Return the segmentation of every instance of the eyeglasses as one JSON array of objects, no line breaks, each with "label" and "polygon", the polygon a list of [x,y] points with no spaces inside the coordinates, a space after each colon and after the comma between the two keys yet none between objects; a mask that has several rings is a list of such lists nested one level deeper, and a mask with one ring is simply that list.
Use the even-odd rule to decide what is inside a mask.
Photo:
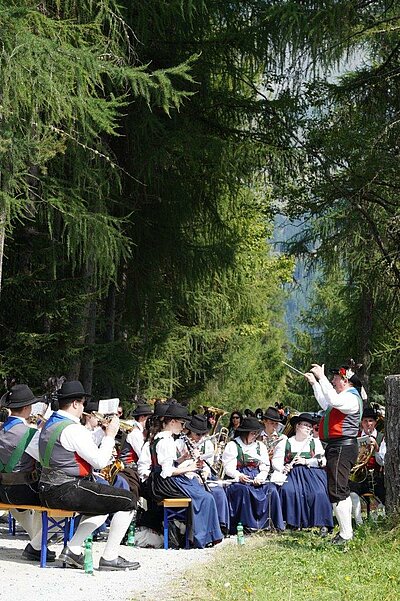
[{"label": "eyeglasses", "polygon": [[231,419],[240,419],[240,416],[235,415],[231,417],[233,418]]}]

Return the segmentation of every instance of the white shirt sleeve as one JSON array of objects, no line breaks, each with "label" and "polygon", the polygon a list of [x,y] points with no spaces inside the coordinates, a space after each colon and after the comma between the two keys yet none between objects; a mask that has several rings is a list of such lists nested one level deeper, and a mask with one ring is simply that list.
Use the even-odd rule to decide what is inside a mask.
[{"label": "white shirt sleeve", "polygon": [[72,452],[76,452],[79,456],[90,464],[94,469],[101,469],[108,465],[112,456],[115,441],[113,437],[108,436],[104,436],[99,447],[94,442],[91,431],[80,424],[70,424],[62,432],[60,438],[61,445],[66,449]]},{"label": "white shirt sleeve", "polygon": [[142,481],[146,480],[149,477],[151,469],[151,463],[150,446],[148,441],[143,446],[137,463],[138,471],[139,476]]},{"label": "white shirt sleeve", "polygon": [[275,448],[272,459],[272,466],[275,471],[283,472],[284,464],[284,460],[286,444],[286,438],[278,443]]},{"label": "white shirt sleeve", "polygon": [[144,442],[143,433],[139,428],[135,428],[127,435],[126,440],[131,446],[139,458]]},{"label": "white shirt sleeve", "polygon": [[236,480],[234,481],[239,481],[239,477],[240,473],[237,469],[237,446],[234,441],[230,441],[225,447],[222,457],[222,461],[225,471],[225,475],[231,478]]},{"label": "white shirt sleeve", "polygon": [[326,463],[325,452],[321,442],[318,438],[314,438],[315,450],[315,456],[307,460],[307,466],[311,468],[325,467]]},{"label": "white shirt sleeve", "polygon": [[175,443],[172,437],[163,437],[157,444],[156,450],[157,454],[157,459],[162,469],[161,475],[164,478],[171,477],[175,469],[174,462],[177,458],[177,452],[176,448]]},{"label": "white shirt sleeve", "polygon": [[337,393],[327,378],[324,376],[319,380],[319,384],[328,406],[330,406],[339,410],[345,414],[353,414],[358,412],[360,404],[359,403],[358,396],[345,389],[343,392]]},{"label": "white shirt sleeve", "polygon": [[204,444],[205,448],[205,452],[201,455],[200,456],[201,459],[205,460],[209,463],[212,464],[214,456],[214,445],[211,440],[207,439]]},{"label": "white shirt sleeve", "polygon": [[385,439],[383,439],[379,447],[379,451],[375,453],[375,458],[379,466],[384,466],[385,461],[386,449],[386,444]]}]

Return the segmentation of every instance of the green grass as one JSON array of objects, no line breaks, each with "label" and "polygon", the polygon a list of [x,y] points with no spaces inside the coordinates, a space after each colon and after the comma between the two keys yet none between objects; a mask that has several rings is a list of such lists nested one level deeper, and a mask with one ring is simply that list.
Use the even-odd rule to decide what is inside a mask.
[{"label": "green grass", "polygon": [[245,545],[230,544],[216,551],[213,563],[200,566],[185,574],[184,580],[175,586],[170,598],[177,601],[184,598],[193,601],[213,600],[232,601],[264,600],[269,601],[398,601],[400,597],[400,527],[391,528],[384,521],[379,524],[368,524],[358,529],[354,540],[343,548],[331,546],[328,539],[321,539],[316,532],[303,532],[247,536]]}]

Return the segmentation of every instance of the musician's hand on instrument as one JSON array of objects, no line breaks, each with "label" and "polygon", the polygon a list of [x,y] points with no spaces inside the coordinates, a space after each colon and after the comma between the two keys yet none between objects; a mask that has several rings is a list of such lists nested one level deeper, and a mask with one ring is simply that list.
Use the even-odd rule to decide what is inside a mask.
[{"label": "musician's hand on instrument", "polygon": [[311,367],[310,372],[314,375],[317,380],[318,380],[325,376],[324,371],[324,364],[321,365],[321,366],[317,364],[312,364],[312,369]]},{"label": "musician's hand on instrument", "polygon": [[114,437],[114,439],[117,433],[118,433],[120,421],[118,417],[119,416],[113,416],[111,420],[107,424],[105,427],[105,432],[107,436]]},{"label": "musician's hand on instrument", "polygon": [[196,461],[193,461],[187,465],[185,469],[185,471],[190,472],[196,471],[198,469]]},{"label": "musician's hand on instrument", "polygon": [[264,477],[260,475],[259,475],[255,477],[253,482],[254,484],[254,486],[261,486],[264,482]]},{"label": "musician's hand on instrument", "polygon": [[307,463],[306,458],[300,456],[296,456],[293,462],[296,465],[300,465],[305,466]]},{"label": "musician's hand on instrument", "polygon": [[240,474],[239,477],[239,482],[243,483],[247,483],[251,481],[251,478],[248,476],[244,474]]},{"label": "musician's hand on instrument", "polygon": [[290,471],[292,467],[292,465],[290,464],[286,464],[283,468],[283,472],[284,474],[288,474]]},{"label": "musician's hand on instrument", "polygon": [[304,375],[304,376],[306,379],[311,385],[316,384],[317,380],[313,373],[309,372],[306,372]]}]

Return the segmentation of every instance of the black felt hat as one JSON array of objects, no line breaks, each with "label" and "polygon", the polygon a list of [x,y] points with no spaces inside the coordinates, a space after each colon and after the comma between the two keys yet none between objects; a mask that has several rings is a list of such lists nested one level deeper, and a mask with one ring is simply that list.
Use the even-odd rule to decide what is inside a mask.
[{"label": "black felt hat", "polygon": [[376,411],[372,408],[370,407],[366,407],[363,412],[362,417],[362,419],[369,418],[373,418],[371,419],[377,420],[377,415]]},{"label": "black felt hat", "polygon": [[282,422],[282,416],[280,412],[275,407],[269,406],[271,407],[268,407],[265,413],[262,417],[263,420],[270,420],[274,422]]},{"label": "black felt hat", "polygon": [[153,410],[152,406],[145,403],[141,403],[136,406],[132,414],[133,417],[146,416],[152,415],[153,414]]},{"label": "black felt hat", "polygon": [[84,397],[90,397],[90,394],[86,393],[81,382],[77,381],[65,381],[57,392],[58,399],[61,401],[70,399],[72,400],[76,400],[80,399]]},{"label": "black felt hat", "polygon": [[8,409],[20,408],[31,405],[42,400],[42,397],[38,398],[36,397],[28,386],[24,384],[16,384],[6,393],[1,397],[0,401],[0,405],[5,407]]},{"label": "black felt hat", "polygon": [[252,432],[259,431],[263,430],[263,425],[254,417],[245,417],[242,421],[241,425],[236,429],[237,434],[238,433],[245,432]]},{"label": "black felt hat", "polygon": [[178,403],[171,403],[170,405],[169,403],[165,415],[164,413],[164,417],[168,417],[179,420],[179,419],[184,420],[188,419],[188,414],[187,407],[184,406]]},{"label": "black felt hat", "polygon": [[207,416],[203,414],[197,414],[191,417],[190,421],[187,422],[186,428],[192,432],[199,434],[205,434],[209,429],[208,423]]},{"label": "black felt hat", "polygon": [[98,412],[99,408],[99,401],[95,401],[91,400],[92,401],[85,401],[84,406],[84,412],[88,414],[92,413],[93,412]]},{"label": "black felt hat", "polygon": [[290,422],[293,427],[297,425],[300,422],[304,421],[309,423],[312,425],[316,424],[319,420],[315,418],[312,414],[304,412],[291,418]]}]

